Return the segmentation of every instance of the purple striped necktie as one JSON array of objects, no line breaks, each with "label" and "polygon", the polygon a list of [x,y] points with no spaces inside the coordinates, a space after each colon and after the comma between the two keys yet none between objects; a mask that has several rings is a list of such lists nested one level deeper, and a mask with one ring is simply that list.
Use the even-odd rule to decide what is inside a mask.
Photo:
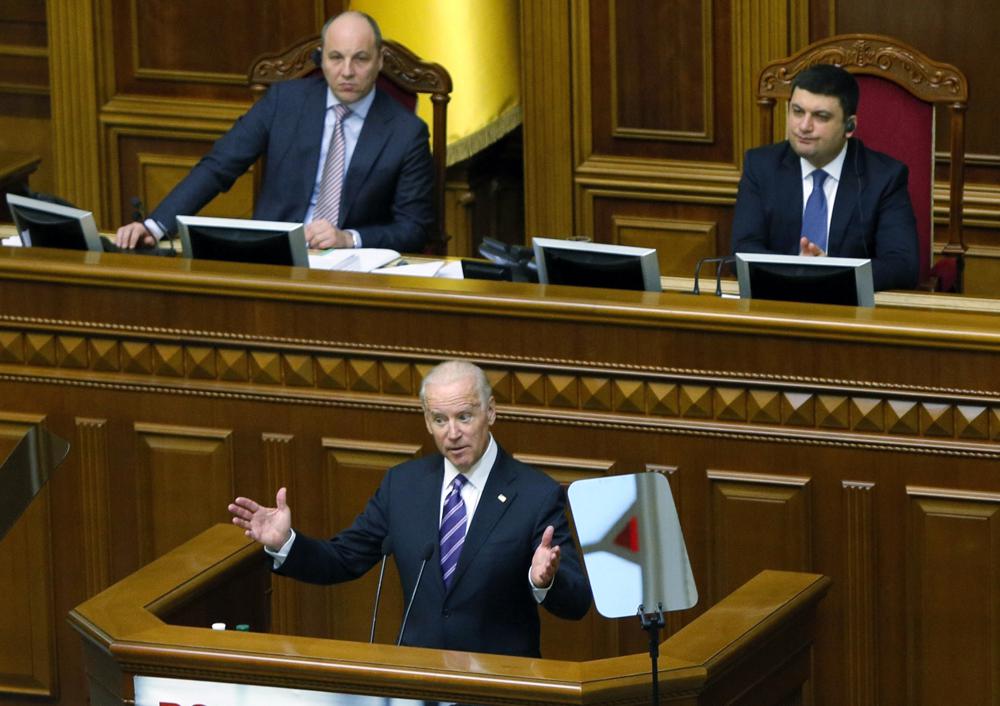
[{"label": "purple striped necktie", "polygon": [[450,489],[445,499],[440,530],[440,561],[443,580],[446,590],[450,587],[451,580],[457,567],[466,532],[466,507],[461,495],[461,490],[467,479],[464,474],[459,473],[450,485]]},{"label": "purple striped necktie", "polygon": [[336,116],[336,122],[331,136],[320,184],[320,191],[314,211],[313,220],[327,219],[334,227],[338,227],[339,212],[344,175],[346,152],[346,144],[343,125],[346,118],[352,111],[344,105],[338,104],[333,106]]}]

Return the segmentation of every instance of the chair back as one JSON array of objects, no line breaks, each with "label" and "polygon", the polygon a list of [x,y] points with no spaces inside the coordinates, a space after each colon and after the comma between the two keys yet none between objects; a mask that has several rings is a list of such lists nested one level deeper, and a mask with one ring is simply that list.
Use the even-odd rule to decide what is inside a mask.
[{"label": "chair back", "polygon": [[[418,94],[428,94],[432,105],[433,115],[432,155],[434,166],[434,197],[436,216],[436,224],[428,243],[428,251],[437,254],[446,254],[448,237],[444,230],[444,201],[447,160],[447,107],[452,89],[452,80],[447,70],[439,64],[424,61],[401,43],[383,38],[383,66],[376,84],[377,88],[384,91],[410,110],[415,110]],[[256,101],[272,83],[284,80],[305,77],[320,71],[319,62],[322,45],[322,38],[317,35],[302,39],[282,51],[259,56],[252,63],[248,72],[248,84]]]},{"label": "chair back", "polygon": [[[914,207],[920,248],[920,281],[926,286],[938,279],[937,288],[960,290],[962,259],[965,249],[962,231],[962,206],[964,178],[964,118],[968,97],[968,86],[964,75],[955,66],[933,61],[915,49],[893,38],[868,34],[844,34],[817,41],[791,56],[771,62],[762,68],[757,83],[757,100],[761,113],[761,144],[773,140],[774,109],[777,99],[790,97],[792,80],[802,71],[819,63],[835,64],[857,76],[860,92],[857,135],[869,146],[892,156],[907,165],[910,171],[909,192]],[[933,194],[935,166],[935,110],[936,106],[946,106],[950,114],[949,161],[948,241],[943,250],[944,258],[933,266]]]}]

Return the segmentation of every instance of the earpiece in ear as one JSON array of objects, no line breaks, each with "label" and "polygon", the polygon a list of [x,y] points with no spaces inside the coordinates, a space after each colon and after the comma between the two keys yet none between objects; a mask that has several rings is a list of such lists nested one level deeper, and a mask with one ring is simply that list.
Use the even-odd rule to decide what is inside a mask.
[{"label": "earpiece in ear", "polygon": [[318,47],[311,52],[310,57],[315,66],[322,68],[322,50]]},{"label": "earpiece in ear", "polygon": [[855,118],[851,117],[846,120],[845,125],[845,132],[850,133],[856,131],[856,123]]}]

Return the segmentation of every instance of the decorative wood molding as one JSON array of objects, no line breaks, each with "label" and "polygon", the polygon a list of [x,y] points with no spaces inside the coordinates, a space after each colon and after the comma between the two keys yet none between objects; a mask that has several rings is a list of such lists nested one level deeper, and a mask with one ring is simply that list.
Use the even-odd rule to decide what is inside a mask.
[{"label": "decorative wood molding", "polygon": [[[1000,561],[1000,494],[971,492],[958,489],[907,486],[906,491],[909,500],[905,602],[908,683],[905,702],[923,704],[971,701],[973,693],[989,694],[996,678],[995,642],[999,627],[994,607],[1000,597],[1000,577],[996,574]],[[941,680],[934,665],[940,665],[941,654],[962,658],[949,660],[949,679]]]},{"label": "decorative wood molding", "polygon": [[573,189],[573,154],[574,134],[590,128],[579,123],[583,116],[574,116],[572,90],[580,63],[571,60],[573,48],[580,43],[571,41],[570,3],[562,2],[537,2],[521,0],[522,87],[524,160],[525,234],[574,234]]},{"label": "decorative wood molding", "polygon": [[808,571],[812,563],[812,525],[810,478],[804,477],[709,470],[706,475],[709,482],[710,508],[708,517],[709,537],[709,551],[708,604],[713,604],[731,591],[731,584],[744,582],[744,573],[752,573],[755,566],[769,566],[786,570]]},{"label": "decorative wood molding", "polygon": [[714,141],[714,70],[713,11],[711,2],[701,1],[701,60],[703,76],[701,101],[704,120],[702,130],[694,131],[654,129],[630,127],[621,125],[618,113],[617,59],[618,53],[616,23],[618,5],[613,2],[609,3],[608,12],[609,35],[610,39],[609,56],[611,83],[610,103],[612,112],[611,127],[613,137],[651,141],[659,140],[673,142],[710,143]]},{"label": "decorative wood molding", "polygon": [[[138,551],[140,564],[145,564],[158,557],[215,523],[229,520],[225,509],[235,495],[233,471],[233,451],[232,430],[140,423],[134,425],[139,462],[135,471],[137,510],[139,529]],[[174,503],[179,495],[185,497],[185,512],[179,513]]]},{"label": "decorative wood molding", "polygon": [[844,662],[846,666],[846,683],[845,694],[850,703],[863,704],[877,704],[878,665],[876,609],[877,599],[875,590],[877,573],[876,558],[876,541],[874,523],[874,483],[858,481],[841,481],[844,510],[845,565],[844,570]]},{"label": "decorative wood molding", "polygon": [[113,573],[111,554],[111,502],[108,424],[106,419],[76,418],[77,459],[79,458],[82,516],[85,520],[82,529],[84,549],[85,583],[87,595],[95,595],[111,585]]},{"label": "decorative wood molding", "polygon": [[[286,434],[272,433],[261,434],[261,444],[263,452],[267,493],[285,487],[291,499],[297,497],[297,489],[294,483],[295,476],[293,472],[294,456],[293,452],[294,436]],[[280,634],[297,634],[301,629],[298,623],[298,612],[297,593],[288,582],[274,581],[271,587],[271,631]]]},{"label": "decorative wood molding", "polygon": [[[761,123],[755,95],[757,74],[762,66],[778,57],[785,56],[809,42],[809,0],[737,0],[733,5],[731,20],[733,72],[733,125],[737,126],[733,134],[733,149],[741,168],[745,150],[758,145]],[[777,141],[784,135],[784,123],[778,120],[774,136]]]},{"label": "decorative wood molding", "polygon": [[100,53],[97,41],[97,0],[80,0],[76,2],[53,2],[48,5],[47,23],[49,35],[50,61],[51,110],[55,163],[57,191],[61,197],[92,210],[98,223],[103,223],[105,203],[102,192],[104,170],[101,161],[101,137],[98,125],[98,103],[104,92],[98,82]]},{"label": "decorative wood molding", "polygon": [[[585,361],[480,361],[488,371],[504,416],[556,424],[569,423],[672,433],[852,447],[1000,459],[1000,395],[995,391],[963,391],[875,386],[856,381],[762,377],[746,378],[729,373],[687,370],[598,370]],[[385,352],[232,341],[205,333],[161,332],[158,336],[116,337],[104,331],[93,335],[0,326],[0,379],[45,381],[139,392],[144,391],[234,399],[294,400],[300,403],[378,409],[418,410],[417,389],[427,369],[447,354],[440,351]]]},{"label": "decorative wood molding", "polygon": [[515,453],[514,457],[523,463],[544,472],[562,485],[568,485],[577,480],[607,476],[617,474],[616,462],[612,460],[574,458],[570,457],[559,457],[531,454]]}]

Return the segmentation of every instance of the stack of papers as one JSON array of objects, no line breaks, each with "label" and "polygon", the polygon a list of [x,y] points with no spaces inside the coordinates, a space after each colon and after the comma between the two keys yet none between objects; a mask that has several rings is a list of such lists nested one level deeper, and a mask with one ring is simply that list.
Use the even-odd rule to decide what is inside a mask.
[{"label": "stack of papers", "polygon": [[0,239],[0,245],[10,247],[21,247],[22,243],[20,237],[20,236],[15,235],[9,237]]},{"label": "stack of papers", "polygon": [[362,248],[358,249],[332,249],[319,254],[308,254],[309,268],[316,269],[358,272],[370,272],[387,264],[399,258],[400,254],[394,250],[373,248]]}]

